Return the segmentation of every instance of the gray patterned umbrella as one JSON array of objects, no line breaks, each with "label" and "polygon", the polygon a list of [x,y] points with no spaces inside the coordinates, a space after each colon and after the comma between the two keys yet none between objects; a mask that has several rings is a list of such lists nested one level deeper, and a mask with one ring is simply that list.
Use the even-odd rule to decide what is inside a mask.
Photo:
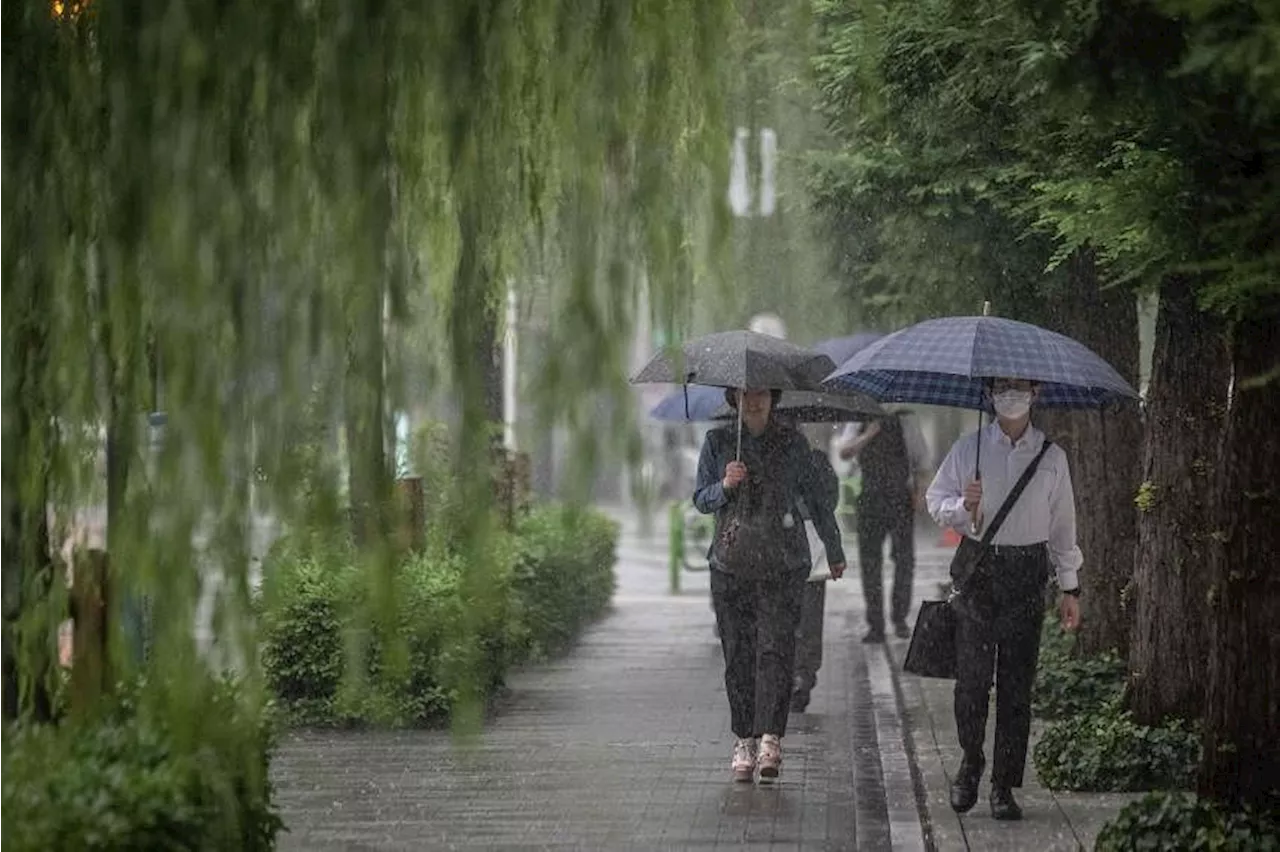
[{"label": "gray patterned umbrella", "polygon": [[[777,414],[799,423],[835,423],[869,419],[887,415],[884,410],[872,397],[857,393],[819,393],[807,391],[784,391],[776,409]],[[726,401],[722,390],[714,387],[694,386],[675,390],[665,397],[651,410],[650,416],[659,421],[680,422],[701,422],[730,420],[736,416],[735,410]]]},{"label": "gray patterned umbrella", "polygon": [[828,356],[774,337],[742,330],[710,334],[686,342],[679,351],[659,353],[632,379],[633,383],[668,383],[705,385],[733,388],[821,391],[820,383],[836,366]]}]

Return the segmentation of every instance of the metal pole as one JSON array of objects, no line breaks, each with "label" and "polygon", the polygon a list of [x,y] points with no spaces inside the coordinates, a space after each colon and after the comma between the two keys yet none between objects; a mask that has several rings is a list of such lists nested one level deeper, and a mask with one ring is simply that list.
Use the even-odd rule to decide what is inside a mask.
[{"label": "metal pole", "polygon": [[669,589],[671,594],[679,594],[681,590],[681,573],[683,565],[684,547],[684,534],[682,505],[680,501],[673,501],[669,507]]}]

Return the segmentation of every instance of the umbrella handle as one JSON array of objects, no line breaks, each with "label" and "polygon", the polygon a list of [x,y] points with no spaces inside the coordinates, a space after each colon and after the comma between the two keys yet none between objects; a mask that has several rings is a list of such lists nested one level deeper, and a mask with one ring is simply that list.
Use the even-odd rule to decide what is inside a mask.
[{"label": "umbrella handle", "polygon": [[742,401],[739,397],[737,408],[737,441],[736,460],[741,461],[742,436],[743,426]]},{"label": "umbrella handle", "polygon": [[[979,428],[977,434],[977,440],[975,458],[975,480],[981,483],[981,476],[980,463],[983,421],[983,412],[979,409]],[[979,537],[982,528],[981,509],[981,505],[979,504],[971,521],[971,531],[974,537]]]}]

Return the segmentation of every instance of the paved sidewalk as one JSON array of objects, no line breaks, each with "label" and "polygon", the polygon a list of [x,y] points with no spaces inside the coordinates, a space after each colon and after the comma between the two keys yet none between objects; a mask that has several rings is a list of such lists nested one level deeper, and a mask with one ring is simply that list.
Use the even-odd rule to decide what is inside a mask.
[{"label": "paved sidewalk", "polygon": [[[893,641],[886,647],[901,693],[903,711],[907,719],[928,814],[927,829],[932,846],[941,852],[969,849],[1050,852],[1091,848],[1100,828],[1137,795],[1054,793],[1041,786],[1029,757],[1025,784],[1017,796],[1024,809],[1024,821],[1000,823],[992,819],[986,801],[987,775],[977,807],[962,817],[949,808],[950,780],[960,761],[952,704],[953,681],[921,678],[900,671],[908,643]],[[919,538],[914,601],[939,598],[939,584],[947,580],[952,550],[936,546],[932,540]],[[988,753],[994,738],[994,703],[987,735]],[[1033,723],[1032,748],[1043,726],[1038,720]]]},{"label": "paved sidewalk", "polygon": [[888,665],[882,652],[868,656],[857,639],[862,624],[857,586],[849,580],[830,585],[825,636],[825,658],[809,711],[794,718],[787,738],[782,782],[775,789],[733,784],[727,779],[731,743],[719,645],[713,634],[706,574],[686,573],[682,595],[667,594],[665,531],[660,522],[649,537],[627,522],[620,547],[619,588],[613,612],[585,635],[580,645],[563,659],[513,675],[508,697],[473,745],[458,745],[443,731],[295,733],[283,742],[272,768],[288,833],[281,838],[282,850],[463,849],[678,849],[923,850],[920,819]]}]

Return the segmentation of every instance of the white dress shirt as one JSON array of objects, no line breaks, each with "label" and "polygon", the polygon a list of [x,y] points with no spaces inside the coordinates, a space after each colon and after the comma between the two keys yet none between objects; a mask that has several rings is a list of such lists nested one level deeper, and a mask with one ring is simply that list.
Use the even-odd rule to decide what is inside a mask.
[{"label": "white dress shirt", "polygon": [[[926,494],[928,510],[938,524],[970,534],[971,517],[963,504],[963,489],[974,477],[979,435],[982,441],[981,460],[982,498],[978,512],[984,523],[992,520],[1010,491],[1042,447],[1045,435],[1030,424],[1017,443],[1011,441],[996,422],[977,432],[969,433],[958,440],[943,462]],[[1047,543],[1050,561],[1056,572],[1060,589],[1075,589],[1078,585],[1078,572],[1083,562],[1083,556],[1077,544],[1075,503],[1066,454],[1056,443],[1046,453],[1030,482],[994,537],[992,544],[1019,546]]]}]

